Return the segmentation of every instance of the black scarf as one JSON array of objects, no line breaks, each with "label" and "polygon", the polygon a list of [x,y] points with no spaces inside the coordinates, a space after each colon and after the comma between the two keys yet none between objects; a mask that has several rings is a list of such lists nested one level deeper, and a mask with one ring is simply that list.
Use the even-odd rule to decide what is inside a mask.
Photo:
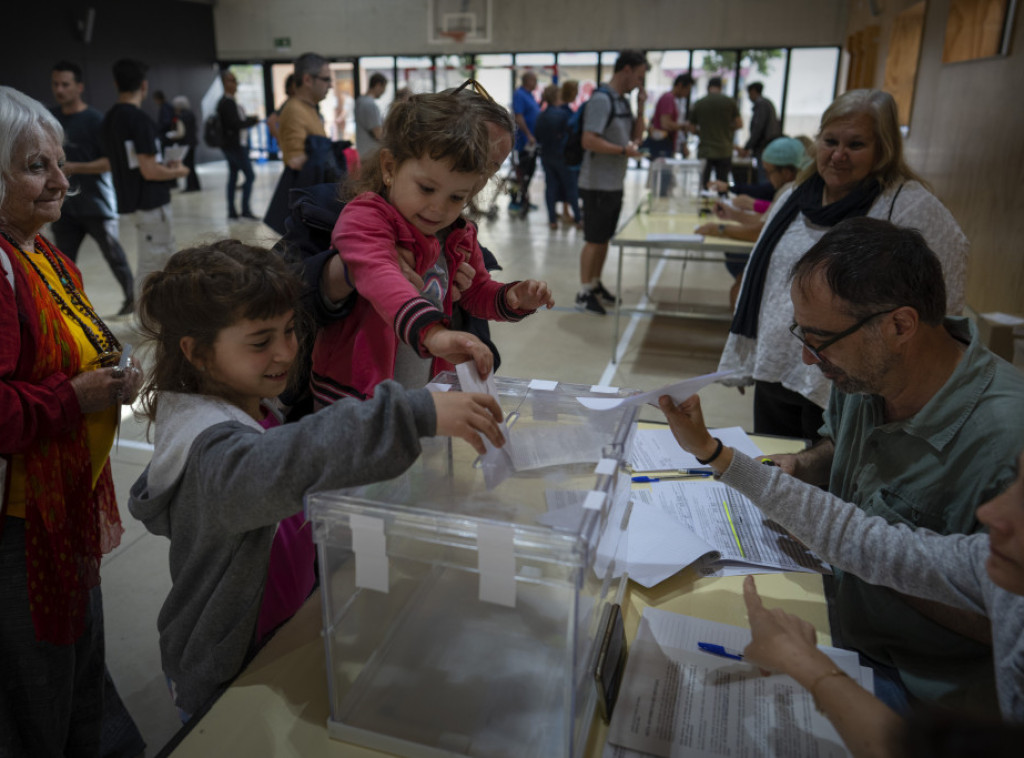
[{"label": "black scarf", "polygon": [[729,332],[753,339],[757,337],[758,321],[766,278],[773,252],[780,239],[798,214],[803,213],[814,225],[831,227],[844,219],[865,216],[881,193],[881,184],[875,180],[868,180],[857,187],[841,200],[822,207],[824,180],[816,172],[812,177],[795,188],[786,203],[773,218],[753,250],[744,274],[743,287]]}]

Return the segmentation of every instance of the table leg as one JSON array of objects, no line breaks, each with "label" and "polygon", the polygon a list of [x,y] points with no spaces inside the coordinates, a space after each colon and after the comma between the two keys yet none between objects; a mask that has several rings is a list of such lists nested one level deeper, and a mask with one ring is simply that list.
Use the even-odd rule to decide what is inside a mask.
[{"label": "table leg", "polygon": [[611,362],[613,364],[617,363],[617,347],[620,324],[620,319],[623,296],[622,280],[623,266],[623,246],[619,245],[619,251],[617,267],[617,272],[615,312]]}]

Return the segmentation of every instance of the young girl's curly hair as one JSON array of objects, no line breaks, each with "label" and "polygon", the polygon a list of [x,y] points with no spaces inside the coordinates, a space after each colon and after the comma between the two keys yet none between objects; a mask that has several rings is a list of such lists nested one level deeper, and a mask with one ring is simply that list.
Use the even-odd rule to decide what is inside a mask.
[{"label": "young girl's curly hair", "polygon": [[155,422],[157,397],[160,392],[209,393],[208,378],[187,359],[181,347],[182,338],[191,337],[195,342],[194,354],[203,360],[210,357],[219,332],[243,319],[257,320],[277,317],[297,307],[302,283],[280,256],[269,250],[229,239],[182,250],[171,256],[163,270],[152,273],[145,279],[138,305],[140,330],[153,349],[148,379],[141,394],[143,416]]},{"label": "young girl's curly hair", "polygon": [[[462,99],[449,92],[412,95],[407,101],[392,104],[384,123],[379,149],[389,151],[399,167],[406,161],[426,157],[439,161],[447,161],[452,171],[481,175],[480,189],[491,172],[489,165],[490,142],[487,124],[475,109],[466,107]],[[362,166],[359,178],[342,188],[342,200],[348,200],[363,192],[376,192],[386,198],[387,194],[378,153],[374,153]]]}]

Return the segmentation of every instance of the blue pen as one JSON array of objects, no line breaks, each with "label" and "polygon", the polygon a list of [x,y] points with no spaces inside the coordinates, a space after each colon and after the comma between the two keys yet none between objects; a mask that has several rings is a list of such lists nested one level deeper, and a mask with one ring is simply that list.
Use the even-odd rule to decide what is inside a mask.
[{"label": "blue pen", "polygon": [[642,475],[634,476],[630,479],[634,483],[648,483],[673,480],[696,477],[712,477],[714,473],[706,470],[683,470],[677,473],[670,474],[663,476],[648,476]]},{"label": "blue pen", "polygon": [[698,642],[698,648],[703,651],[717,656],[737,660],[743,660],[743,656],[740,652],[728,649],[720,645],[706,642]]}]

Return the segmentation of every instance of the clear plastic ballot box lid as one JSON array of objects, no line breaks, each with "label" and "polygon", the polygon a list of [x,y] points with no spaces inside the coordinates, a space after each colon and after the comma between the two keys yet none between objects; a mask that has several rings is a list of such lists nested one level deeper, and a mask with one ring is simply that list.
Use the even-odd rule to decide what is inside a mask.
[{"label": "clear plastic ballot box lid", "polygon": [[[576,397],[620,397],[631,393],[614,389],[497,378],[499,398],[510,431],[506,447],[481,457],[463,440],[424,439],[422,454],[402,476],[366,487],[307,496],[306,507],[319,555],[332,737],[399,755],[574,758],[582,754],[598,699],[594,670],[604,611],[622,599],[624,579],[612,579],[615,549],[626,525],[630,481],[623,462],[638,409],[629,405],[601,412],[586,409]],[[434,381],[457,391],[457,376],[446,372]]]}]

